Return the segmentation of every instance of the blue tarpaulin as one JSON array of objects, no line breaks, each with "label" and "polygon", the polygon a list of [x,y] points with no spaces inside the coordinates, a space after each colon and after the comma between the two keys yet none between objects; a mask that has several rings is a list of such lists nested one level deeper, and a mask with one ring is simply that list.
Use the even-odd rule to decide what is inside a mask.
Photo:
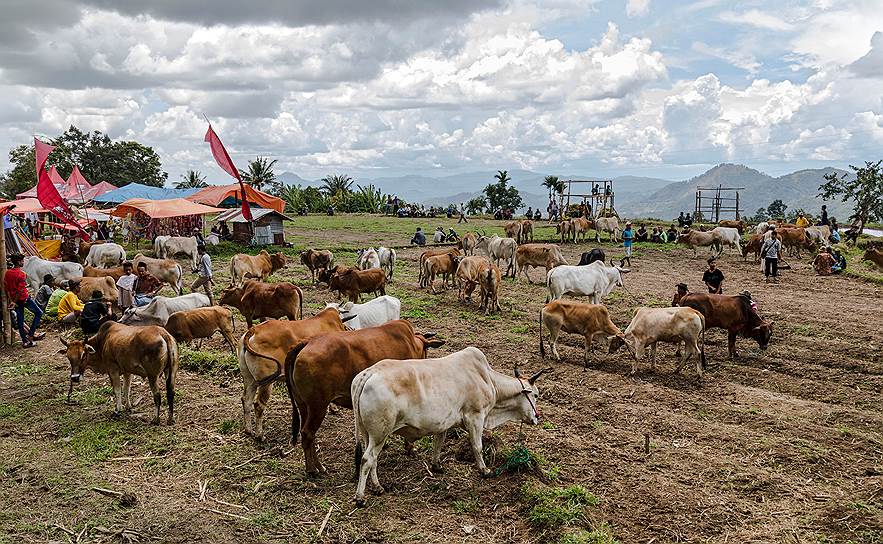
[{"label": "blue tarpaulin", "polygon": [[184,198],[198,191],[200,189],[173,189],[149,186],[133,183],[117,189],[110,191],[94,198],[95,202],[114,204],[119,204],[133,198],[140,198],[152,200],[166,200],[178,198]]}]

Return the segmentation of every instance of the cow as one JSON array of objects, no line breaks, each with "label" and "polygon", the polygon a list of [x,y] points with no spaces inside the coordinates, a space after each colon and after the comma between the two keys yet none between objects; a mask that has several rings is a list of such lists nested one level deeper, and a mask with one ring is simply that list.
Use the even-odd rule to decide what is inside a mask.
[{"label": "cow", "polygon": [[546,302],[559,299],[566,294],[581,296],[589,296],[592,303],[597,304],[605,297],[612,292],[615,287],[624,285],[622,276],[631,270],[612,265],[608,267],[604,262],[596,262],[586,266],[580,266],[562,265],[551,270],[547,276],[546,285],[549,292]]},{"label": "cow", "polygon": [[327,333],[299,343],[289,351],[284,364],[286,385],[292,406],[292,445],[301,435],[307,475],[315,475],[326,472],[320,461],[315,441],[315,437],[331,403],[351,409],[352,405],[350,390],[353,378],[361,371],[384,359],[394,359],[399,360],[425,358],[427,349],[443,346],[444,341],[432,339],[432,335],[417,334],[411,324],[404,320],[395,320],[380,326],[352,331]]},{"label": "cow", "polygon": [[541,310],[539,319],[540,353],[543,359],[546,355],[543,333],[543,327],[548,329],[552,355],[558,362],[562,361],[557,349],[557,342],[560,331],[583,335],[585,340],[584,368],[588,368],[589,356],[592,349],[592,343],[595,336],[604,335],[609,339],[615,337],[623,338],[623,332],[611,321],[607,308],[600,304],[587,304],[575,301],[561,300],[555,300],[547,303]]},{"label": "cow", "polygon": [[22,269],[26,275],[28,285],[35,293],[39,288],[45,275],[51,274],[56,282],[67,281],[79,281],[83,276],[83,266],[77,263],[71,262],[60,262],[50,261],[34,256],[29,256],[25,258]]},{"label": "cow", "polygon": [[869,261],[876,265],[879,269],[883,270],[883,253],[880,249],[868,247],[865,251],[862,257],[862,261]]},{"label": "cow", "polygon": [[515,252],[517,245],[516,240],[509,238],[501,238],[496,235],[489,237],[484,236],[480,237],[476,245],[476,250],[485,252],[495,264],[499,265],[501,260],[506,262],[506,271],[505,276],[515,277]]},{"label": "cow", "polygon": [[478,238],[476,234],[472,232],[466,232],[463,236],[460,242],[460,246],[463,251],[465,255],[469,256],[474,255],[474,253]]},{"label": "cow", "polygon": [[[817,245],[807,234],[806,229],[798,226],[793,228],[776,228],[775,230],[778,235],[783,247],[789,250],[789,254],[796,255],[797,259],[801,258],[800,250],[805,249],[810,252],[815,252]],[[764,236],[764,240],[771,238],[772,231],[768,231]]]},{"label": "cow", "polygon": [[386,271],[388,280],[391,281],[393,277],[393,274],[397,258],[396,250],[392,248],[387,248],[383,246],[380,246],[375,249],[380,261],[380,267]]},{"label": "cow", "polygon": [[481,301],[480,309],[487,315],[493,311],[503,312],[499,303],[499,293],[502,285],[501,270],[496,264],[488,264],[490,265],[479,274],[479,282]]},{"label": "cow", "polygon": [[739,229],[728,227],[723,227],[719,226],[714,228],[710,232],[718,237],[722,254],[723,246],[726,245],[731,248],[735,248],[738,253],[741,253],[740,242],[741,238]]},{"label": "cow", "polygon": [[483,458],[482,434],[510,421],[535,425],[539,421],[537,380],[545,369],[524,380],[517,371],[513,378],[493,370],[483,353],[475,347],[468,347],[463,350],[437,359],[384,360],[362,371],[352,380],[350,395],[354,413],[356,441],[355,466],[358,476],[355,500],[357,506],[365,506],[365,490],[369,474],[378,492],[384,492],[377,476],[377,460],[389,436],[398,434],[412,441],[424,436],[433,436],[432,470],[441,473],[441,454],[447,431],[453,427],[463,428],[468,432],[476,466],[483,477],[492,475]]},{"label": "cow", "polygon": [[117,281],[124,274],[123,267],[105,268],[98,268],[90,266],[84,266],[83,271],[83,277],[110,277]]},{"label": "cow", "polygon": [[723,251],[718,233],[710,232],[704,232],[690,229],[687,233],[678,234],[677,243],[685,245],[693,250],[693,257],[697,257],[696,247],[710,247],[715,257],[719,256]]},{"label": "cow", "polygon": [[77,293],[78,298],[84,303],[89,301],[93,291],[101,291],[104,301],[111,302],[114,309],[118,309],[118,298],[119,294],[115,280],[111,277],[84,277],[79,280],[79,289]]},{"label": "cow", "polygon": [[381,295],[385,295],[386,277],[385,273],[380,269],[359,270],[350,268],[332,274],[329,280],[329,290],[333,291],[337,291],[339,296],[344,296],[354,303],[360,302],[362,293],[373,293],[377,296]]},{"label": "cow", "polygon": [[507,237],[515,240],[518,245],[522,242],[522,223],[519,221],[512,221],[504,225],[504,230]]},{"label": "cow", "polygon": [[741,236],[746,231],[747,227],[746,223],[742,220],[722,220],[718,222],[718,226],[722,227],[731,228],[735,228]]},{"label": "cow", "polygon": [[240,286],[232,285],[225,288],[221,293],[219,299],[219,304],[233,307],[240,311],[245,319],[247,326],[251,329],[254,319],[286,317],[290,320],[301,319],[303,312],[303,293],[299,287],[288,282],[267,283],[250,280]]},{"label": "cow", "polygon": [[460,251],[455,247],[449,247],[445,248],[424,250],[421,254],[418,261],[418,285],[421,287],[427,287],[427,280],[424,276],[424,262],[428,257],[450,253],[456,256],[461,256]]},{"label": "cow", "polygon": [[481,272],[493,265],[486,256],[473,255],[464,257],[459,262],[456,273],[456,279],[458,287],[458,300],[465,302],[471,301],[471,294],[479,283],[479,277]]},{"label": "cow", "polygon": [[818,246],[827,245],[831,235],[831,228],[827,225],[820,225],[816,226],[811,226],[804,228],[808,239],[813,242]]},{"label": "cow", "polygon": [[134,327],[112,322],[107,322],[102,325],[97,334],[84,341],[78,340],[68,341],[60,339],[66,348],[58,351],[69,359],[71,368],[70,379],[72,388],[88,370],[109,376],[115,397],[115,415],[123,411],[123,392],[125,396],[125,409],[130,410],[132,406],[130,393],[132,374],[145,377],[152,391],[156,410],[152,423],[158,425],[162,398],[160,380],[164,374],[169,426],[174,423],[174,400],[176,377],[179,365],[178,348],[174,338],[164,329],[156,326]]},{"label": "cow", "polygon": [[749,240],[742,249],[743,260],[746,259],[749,253],[755,253],[754,263],[759,263],[760,259],[760,252],[764,238],[763,234],[756,233],[751,235]]},{"label": "cow", "polygon": [[198,308],[207,307],[211,305],[209,298],[203,293],[191,293],[190,294],[173,297],[155,296],[147,306],[128,308],[120,318],[120,323],[143,326],[150,325],[164,326],[167,322],[170,315],[179,311],[190,310]]},{"label": "cow", "polygon": [[678,373],[692,356],[696,355],[696,368],[698,379],[702,378],[705,364],[704,343],[705,319],[700,312],[690,307],[678,307],[656,308],[642,307],[637,309],[623,337],[610,343],[609,353],[613,353],[623,344],[627,345],[634,358],[633,360],[631,374],[636,374],[639,360],[644,358],[646,346],[650,347],[651,372],[655,372],[657,342],[675,342],[680,348],[680,342],[685,342],[685,348],[681,353],[681,361],[674,373]]},{"label": "cow", "polygon": [[581,255],[580,260],[577,266],[584,266],[592,263],[593,262],[599,261],[603,263],[607,260],[603,250],[599,248],[594,248],[588,252],[583,252]]},{"label": "cow", "polygon": [[334,260],[333,254],[328,250],[316,250],[312,248],[308,248],[300,253],[300,260],[307,268],[311,273],[311,277],[314,282],[317,282],[317,272],[323,269],[328,270],[333,266]]},{"label": "cow", "polygon": [[433,295],[436,293],[434,286],[436,275],[442,275],[443,287],[446,289],[449,284],[453,285],[454,279],[460,259],[461,258],[450,253],[428,257],[424,261],[423,275]]},{"label": "cow", "polygon": [[380,269],[381,265],[380,258],[377,252],[374,248],[368,248],[358,250],[357,264],[356,265],[359,270],[368,270],[374,268]]},{"label": "cow", "polygon": [[528,267],[544,268],[547,275],[550,270],[557,266],[566,265],[567,261],[562,255],[559,247],[554,244],[537,244],[532,243],[519,246],[516,250],[515,258],[516,262],[516,269],[523,273],[529,283],[532,283],[528,273]]},{"label": "cow", "polygon": [[137,269],[139,262],[145,262],[148,272],[161,281],[170,285],[174,291],[179,296],[183,294],[183,269],[180,264],[171,259],[158,259],[146,257],[139,253],[133,260],[133,267]]},{"label": "cow", "polygon": [[220,306],[211,306],[211,307],[186,310],[171,314],[164,327],[178,342],[188,343],[195,339],[211,338],[218,330],[227,342],[235,357],[236,353],[236,342],[233,335],[234,331],[233,315],[231,310]]},{"label": "cow", "polygon": [[[264,438],[263,420],[274,382],[282,375],[286,356],[291,348],[302,341],[321,334],[345,330],[344,322],[336,309],[325,309],[313,317],[301,320],[292,321],[270,320],[252,327],[241,337],[237,347],[237,353],[240,371],[243,381],[243,393],[241,399],[243,414],[243,428],[245,433],[260,441]],[[252,410],[254,414],[254,427],[252,420]]]},{"label": "cow", "polygon": [[701,313],[705,319],[705,329],[720,328],[728,331],[728,351],[731,360],[737,357],[735,342],[737,335],[753,338],[762,350],[766,350],[772,336],[773,328],[773,321],[766,322],[752,307],[750,298],[742,294],[733,296],[702,293],[689,293],[679,301],[680,306],[693,308]]},{"label": "cow", "polygon": [[231,259],[230,268],[231,284],[236,285],[243,285],[245,281],[252,279],[266,281],[269,276],[286,266],[287,262],[287,256],[280,252],[271,255],[265,250],[261,250],[259,254],[255,256],[240,253],[236,255]]},{"label": "cow", "polygon": [[592,227],[592,223],[588,219],[581,217],[576,217],[571,219],[571,233],[575,244],[580,239],[580,236],[584,242],[588,232]]},{"label": "cow", "polygon": [[335,303],[327,303],[326,308],[335,308],[340,314],[342,319],[347,319],[347,324],[352,330],[378,326],[390,321],[400,319],[401,303],[398,298],[388,295],[384,295],[361,304],[355,304],[349,301],[343,304]]},{"label": "cow", "polygon": [[619,239],[619,235],[620,227],[618,217],[600,217],[595,219],[593,222],[596,234],[596,243],[600,243],[600,233],[603,231],[609,233],[609,240],[616,243]]},{"label": "cow", "polygon": [[316,275],[316,279],[317,283],[324,283],[330,285],[331,279],[335,275],[344,273],[351,268],[345,266],[339,265],[327,269],[323,268],[319,269]]},{"label": "cow", "polygon": [[573,231],[571,222],[567,220],[559,222],[556,226],[556,233],[561,235],[561,243],[564,244],[568,240],[572,239],[572,233]]},{"label": "cow", "polygon": [[769,222],[763,221],[757,224],[754,228],[754,234],[764,234],[768,229],[772,228]]},{"label": "cow", "polygon": [[92,246],[108,243],[104,240],[96,240],[91,242],[83,241],[80,242],[78,250],[78,256],[81,262],[85,262],[85,260]]},{"label": "cow", "polygon": [[192,270],[196,270],[198,263],[198,254],[197,250],[198,242],[195,236],[186,237],[178,236],[158,236],[154,242],[154,249],[156,257],[162,259],[170,259],[179,254],[185,254],[190,258]]},{"label": "cow", "polygon": [[534,229],[532,220],[523,219],[525,220],[521,220],[522,227],[521,232],[523,242],[528,242],[528,236],[530,241],[533,242],[533,235]]},{"label": "cow", "polygon": [[84,261],[84,265],[99,268],[111,268],[115,266],[121,266],[126,260],[126,252],[123,247],[118,244],[110,242],[98,245],[92,245]]}]

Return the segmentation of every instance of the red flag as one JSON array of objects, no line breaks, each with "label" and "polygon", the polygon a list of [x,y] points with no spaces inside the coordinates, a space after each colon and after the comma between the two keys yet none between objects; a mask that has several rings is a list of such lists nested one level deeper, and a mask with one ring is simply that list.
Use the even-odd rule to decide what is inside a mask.
[{"label": "red flag", "polygon": [[209,124],[204,140],[210,144],[212,153],[218,165],[226,172],[239,181],[241,191],[242,203],[242,214],[245,219],[249,221],[253,220],[249,205],[245,186],[238,172],[221,141],[217,135]]},{"label": "red flag", "polygon": [[45,164],[48,157],[54,147],[35,138],[35,145],[36,165],[38,178],[37,189],[37,197],[41,205],[64,223],[75,227],[86,241],[90,240],[90,236],[77,221],[71,209],[61,196],[46,171]]}]

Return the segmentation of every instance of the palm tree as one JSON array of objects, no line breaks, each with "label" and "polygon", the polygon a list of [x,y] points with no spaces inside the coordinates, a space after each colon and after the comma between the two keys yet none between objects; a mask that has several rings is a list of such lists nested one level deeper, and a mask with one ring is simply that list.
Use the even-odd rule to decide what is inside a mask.
[{"label": "palm tree", "polygon": [[176,182],[174,185],[176,189],[184,189],[203,188],[208,186],[205,180],[205,176],[198,171],[192,170],[188,170],[186,174],[181,174],[182,181]]},{"label": "palm tree", "polygon": [[557,187],[558,181],[558,177],[550,175],[545,177],[542,186],[547,188],[549,192],[549,198],[551,201],[552,197],[553,189]]},{"label": "palm tree", "polygon": [[323,183],[321,189],[326,195],[331,196],[345,195],[352,192],[351,186],[354,184],[354,180],[347,175],[339,174],[329,175],[321,179]]},{"label": "palm tree", "polygon": [[269,187],[275,184],[276,178],[273,168],[277,161],[275,159],[271,161],[267,158],[258,156],[255,160],[249,161],[247,171],[240,169],[240,174],[243,180],[252,185],[255,189],[260,190],[265,186]]},{"label": "palm tree", "polygon": [[493,176],[499,184],[504,185],[510,181],[511,181],[511,177],[508,175],[508,171],[500,170]]}]

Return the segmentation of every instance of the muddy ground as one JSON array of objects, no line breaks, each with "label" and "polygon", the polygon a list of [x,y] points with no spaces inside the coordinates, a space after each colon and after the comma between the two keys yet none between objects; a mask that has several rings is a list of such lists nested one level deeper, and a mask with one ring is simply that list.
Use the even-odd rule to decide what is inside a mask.
[{"label": "muddy ground", "polygon": [[[406,456],[400,440],[392,440],[380,460],[379,475],[388,492],[356,510],[352,501],[352,413],[346,409],[329,415],[319,433],[320,454],[330,473],[321,479],[304,478],[302,450],[289,446],[289,404],[282,385],[276,386],[267,420],[268,442],[260,445],[241,434],[240,384],[236,363],[220,338],[183,350],[175,426],[150,426],[152,404],[147,386],[139,379],[132,388],[137,404],[133,414],[113,420],[109,383],[103,376],[87,375],[67,406],[68,366],[55,327],[36,350],[4,349],[0,361],[0,542],[275,542],[279,541],[366,542],[883,542],[883,314],[883,286],[852,278],[815,276],[804,260],[775,284],[765,284],[757,267],[728,251],[720,263],[727,293],[750,290],[765,317],[775,322],[772,346],[763,353],[752,340],[738,339],[739,360],[727,361],[726,338],[719,330],[708,334],[706,350],[711,367],[700,384],[691,370],[675,375],[674,347],[662,346],[656,374],[644,363],[633,377],[625,350],[608,357],[597,346],[588,370],[582,369],[582,339],[565,334],[560,349],[564,361],[540,381],[542,424],[536,427],[502,426],[487,439],[487,461],[495,468],[524,456],[519,435],[539,465],[531,470],[481,480],[473,465],[465,436],[447,441],[443,475],[430,474],[428,442],[418,442],[416,458]],[[503,288],[503,315],[481,316],[476,307],[458,304],[455,289],[434,296],[416,287],[416,249],[403,249],[390,293],[403,299],[403,312],[419,329],[436,331],[448,342],[438,353],[449,353],[473,344],[483,350],[495,368],[509,373],[515,363],[530,372],[551,364],[539,358],[537,314],[546,296],[543,285],[507,280]],[[623,289],[606,299],[615,323],[624,330],[636,305],[666,306],[679,280],[699,290],[704,261],[679,248],[638,247]],[[308,219],[289,228],[297,244],[337,248],[339,260],[351,264],[355,255],[340,250],[370,243],[402,244],[413,224],[392,219]],[[303,285],[310,312],[330,299],[327,290],[311,287],[303,267],[294,263],[276,277]],[[592,245],[565,246],[564,253],[572,263]],[[217,256],[214,261],[223,285],[229,257]],[[130,494],[122,498],[100,494],[94,487]],[[618,257],[623,250],[604,242],[608,255]],[[494,222],[472,222],[470,226],[492,229]]]}]

